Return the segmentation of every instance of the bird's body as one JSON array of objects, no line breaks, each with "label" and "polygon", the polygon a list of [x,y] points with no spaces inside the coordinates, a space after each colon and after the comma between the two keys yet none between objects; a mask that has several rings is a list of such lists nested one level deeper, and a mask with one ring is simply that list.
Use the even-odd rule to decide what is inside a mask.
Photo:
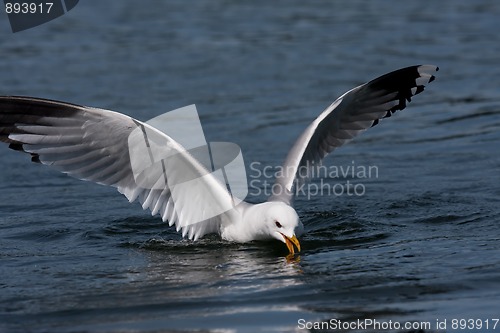
[{"label": "bird's body", "polygon": [[[120,113],[61,102],[29,97],[0,96],[0,140],[8,144],[10,148],[31,154],[32,161],[44,164],[77,178],[115,187],[131,201],[139,200],[144,209],[150,209],[153,215],[159,214],[165,222],[175,226],[186,237],[195,240],[209,233],[216,233],[226,240],[236,242],[246,242],[257,240],[277,239],[285,243],[293,255],[295,246],[300,252],[300,245],[296,237],[303,233],[303,226],[292,204],[294,185],[305,178],[301,168],[311,169],[328,154],[365,130],[377,124],[379,120],[405,108],[411,97],[423,91],[424,85],[435,79],[432,74],[439,69],[429,64],[405,68],[389,73],[345,93],[320,114],[306,129],[292,147],[282,167],[286,171],[279,175],[273,189],[273,194],[266,203],[254,204],[235,201],[226,186],[212,176],[201,163],[169,135],[147,124]],[[148,133],[160,149],[158,153],[176,157],[161,159],[161,169],[145,168],[139,178],[135,172],[130,150],[131,139],[137,134],[140,139]],[[187,175],[192,179],[197,178],[196,191],[187,186],[176,186],[185,183]]]}]

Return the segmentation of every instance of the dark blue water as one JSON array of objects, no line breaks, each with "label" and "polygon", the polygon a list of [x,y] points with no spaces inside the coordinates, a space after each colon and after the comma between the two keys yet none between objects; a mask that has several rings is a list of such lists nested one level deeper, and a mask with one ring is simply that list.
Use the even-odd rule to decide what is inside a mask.
[{"label": "dark blue water", "polygon": [[[500,3],[496,1],[313,1],[197,1],[139,2],[123,1],[83,1],[65,16],[39,27],[12,35],[5,17],[1,28],[0,95],[28,95],[55,99],[121,111],[144,121],[187,104],[197,104],[208,141],[232,141],[241,146],[250,178],[252,162],[274,166],[279,165],[294,140],[313,118],[343,92],[370,79],[400,67],[422,63],[439,64],[438,79],[405,110],[368,131],[324,161],[329,166],[377,166],[377,177],[329,179],[331,183],[350,181],[364,186],[364,194],[300,197],[295,205],[307,230],[301,241],[303,250],[296,262],[286,262],[284,244],[266,243],[232,244],[211,236],[194,243],[183,239],[173,230],[109,188],[78,181],[42,166],[29,163],[29,158],[1,146],[0,155],[0,332],[145,332],[201,330],[219,332],[308,332],[305,323],[369,320],[431,323],[431,327],[420,326],[427,332],[436,332],[436,321],[447,321],[447,331],[453,332],[453,319],[476,319],[472,332],[493,332],[494,319],[500,317],[500,35]],[[263,200],[265,196],[257,194],[251,201]],[[367,327],[362,332],[379,330]]]}]

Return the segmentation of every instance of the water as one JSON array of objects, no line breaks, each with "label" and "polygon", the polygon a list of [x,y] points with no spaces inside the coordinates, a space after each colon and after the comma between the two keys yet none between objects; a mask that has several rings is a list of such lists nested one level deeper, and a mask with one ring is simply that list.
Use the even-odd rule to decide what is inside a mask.
[{"label": "water", "polygon": [[[344,91],[390,70],[419,63],[439,64],[438,79],[403,112],[375,127],[324,161],[329,166],[377,166],[379,177],[330,179],[364,185],[366,192],[361,196],[318,196],[297,198],[296,207],[308,231],[301,239],[303,250],[296,262],[286,262],[284,244],[268,243],[232,244],[209,236],[196,243],[184,240],[170,228],[108,188],[75,180],[44,167],[29,163],[27,157],[4,148],[0,149],[0,332],[91,332],[156,331],[279,332],[307,331],[304,323],[337,320],[377,319],[382,322],[431,322],[426,332],[436,331],[436,320],[447,320],[447,331],[452,331],[452,319],[480,319],[476,332],[484,331],[499,316],[500,286],[500,195],[498,146],[500,142],[500,38],[498,34],[500,5],[497,1],[386,2],[382,1],[329,2],[267,1],[249,3],[224,1],[187,3],[183,1],[153,2],[139,5],[134,1],[82,2],[67,15],[48,24],[12,35],[5,21],[1,40],[0,93],[43,97],[117,110],[145,121],[166,111],[196,103],[209,141],[232,141],[241,146],[250,177],[252,162],[278,166],[294,139],[318,113]],[[252,202],[265,199],[257,193]]]}]

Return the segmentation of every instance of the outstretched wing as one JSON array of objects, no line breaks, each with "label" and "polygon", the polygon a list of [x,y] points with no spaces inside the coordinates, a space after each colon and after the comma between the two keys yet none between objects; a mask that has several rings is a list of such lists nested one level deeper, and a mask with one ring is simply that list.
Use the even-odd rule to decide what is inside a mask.
[{"label": "outstretched wing", "polygon": [[421,93],[426,85],[435,79],[433,73],[438,71],[438,67],[431,65],[418,65],[397,70],[384,75],[351,90],[342,95],[317,117],[306,129],[297,140],[286,158],[282,168],[284,172],[280,173],[274,185],[273,196],[268,199],[272,201],[282,201],[289,204],[292,200],[294,183],[298,180],[304,180],[311,171],[324,157],[335,149],[343,145],[360,133],[373,126],[377,125],[380,119],[389,117],[398,110],[403,110],[414,95]]},{"label": "outstretched wing", "polygon": [[[159,213],[164,221],[168,220],[170,225],[175,224],[178,231],[192,239],[197,239],[205,234],[218,231],[224,214],[215,214],[221,211],[231,215],[230,207],[234,207],[233,198],[219,181],[187,151],[173,139],[155,128],[123,114],[106,110],[35,98],[6,96],[0,98],[0,141],[8,143],[10,148],[31,154],[32,161],[44,164],[77,178],[115,187],[132,202],[138,199],[144,209],[150,209],[153,215]],[[142,161],[141,158],[150,155],[151,161]],[[134,154],[139,157],[134,163]]]}]

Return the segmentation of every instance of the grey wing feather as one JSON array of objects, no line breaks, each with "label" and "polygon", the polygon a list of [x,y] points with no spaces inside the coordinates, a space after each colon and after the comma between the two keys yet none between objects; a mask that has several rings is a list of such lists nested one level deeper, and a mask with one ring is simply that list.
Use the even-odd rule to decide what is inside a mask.
[{"label": "grey wing feather", "polygon": [[293,196],[293,188],[297,181],[302,181],[307,178],[313,168],[317,166],[325,156],[346,143],[365,130],[378,124],[381,119],[389,117],[398,110],[403,110],[414,95],[421,93],[426,85],[435,79],[434,73],[438,71],[438,67],[431,65],[418,65],[397,70],[377,78],[367,83],[350,90],[340,97],[326,109],[308,126],[295,143],[283,163],[282,170],[274,185],[273,194],[268,200],[273,201],[280,201],[291,203]]},{"label": "grey wing feather", "polygon": [[[116,112],[49,100],[27,97],[1,96],[0,101],[0,140],[8,144],[10,148],[31,154],[32,161],[44,164],[77,178],[115,187],[118,191],[126,196],[130,202],[139,199],[144,209],[150,208],[153,215],[159,213],[163,220],[176,225],[178,231],[182,231],[183,235],[195,239],[209,233],[218,231],[220,220],[211,216],[206,219],[202,215],[207,209],[203,206],[210,207],[219,202],[232,202],[230,196],[223,187],[206,174],[206,170],[188,154],[182,154],[182,147],[166,135],[128,116]],[[181,200],[174,201],[169,186],[144,187],[138,184],[133,172],[127,144],[131,133],[140,126],[145,127],[158,138],[161,146],[175,151],[180,157],[172,160],[176,165],[169,166],[170,178],[175,179],[179,163],[184,171],[189,169],[191,173],[205,176],[201,185],[210,195],[211,202],[199,197],[197,202],[202,213],[190,206],[191,192],[178,190]],[[204,223],[189,224],[190,218]],[[159,179],[157,184],[164,185]],[[191,196],[195,199],[196,193]]]}]

